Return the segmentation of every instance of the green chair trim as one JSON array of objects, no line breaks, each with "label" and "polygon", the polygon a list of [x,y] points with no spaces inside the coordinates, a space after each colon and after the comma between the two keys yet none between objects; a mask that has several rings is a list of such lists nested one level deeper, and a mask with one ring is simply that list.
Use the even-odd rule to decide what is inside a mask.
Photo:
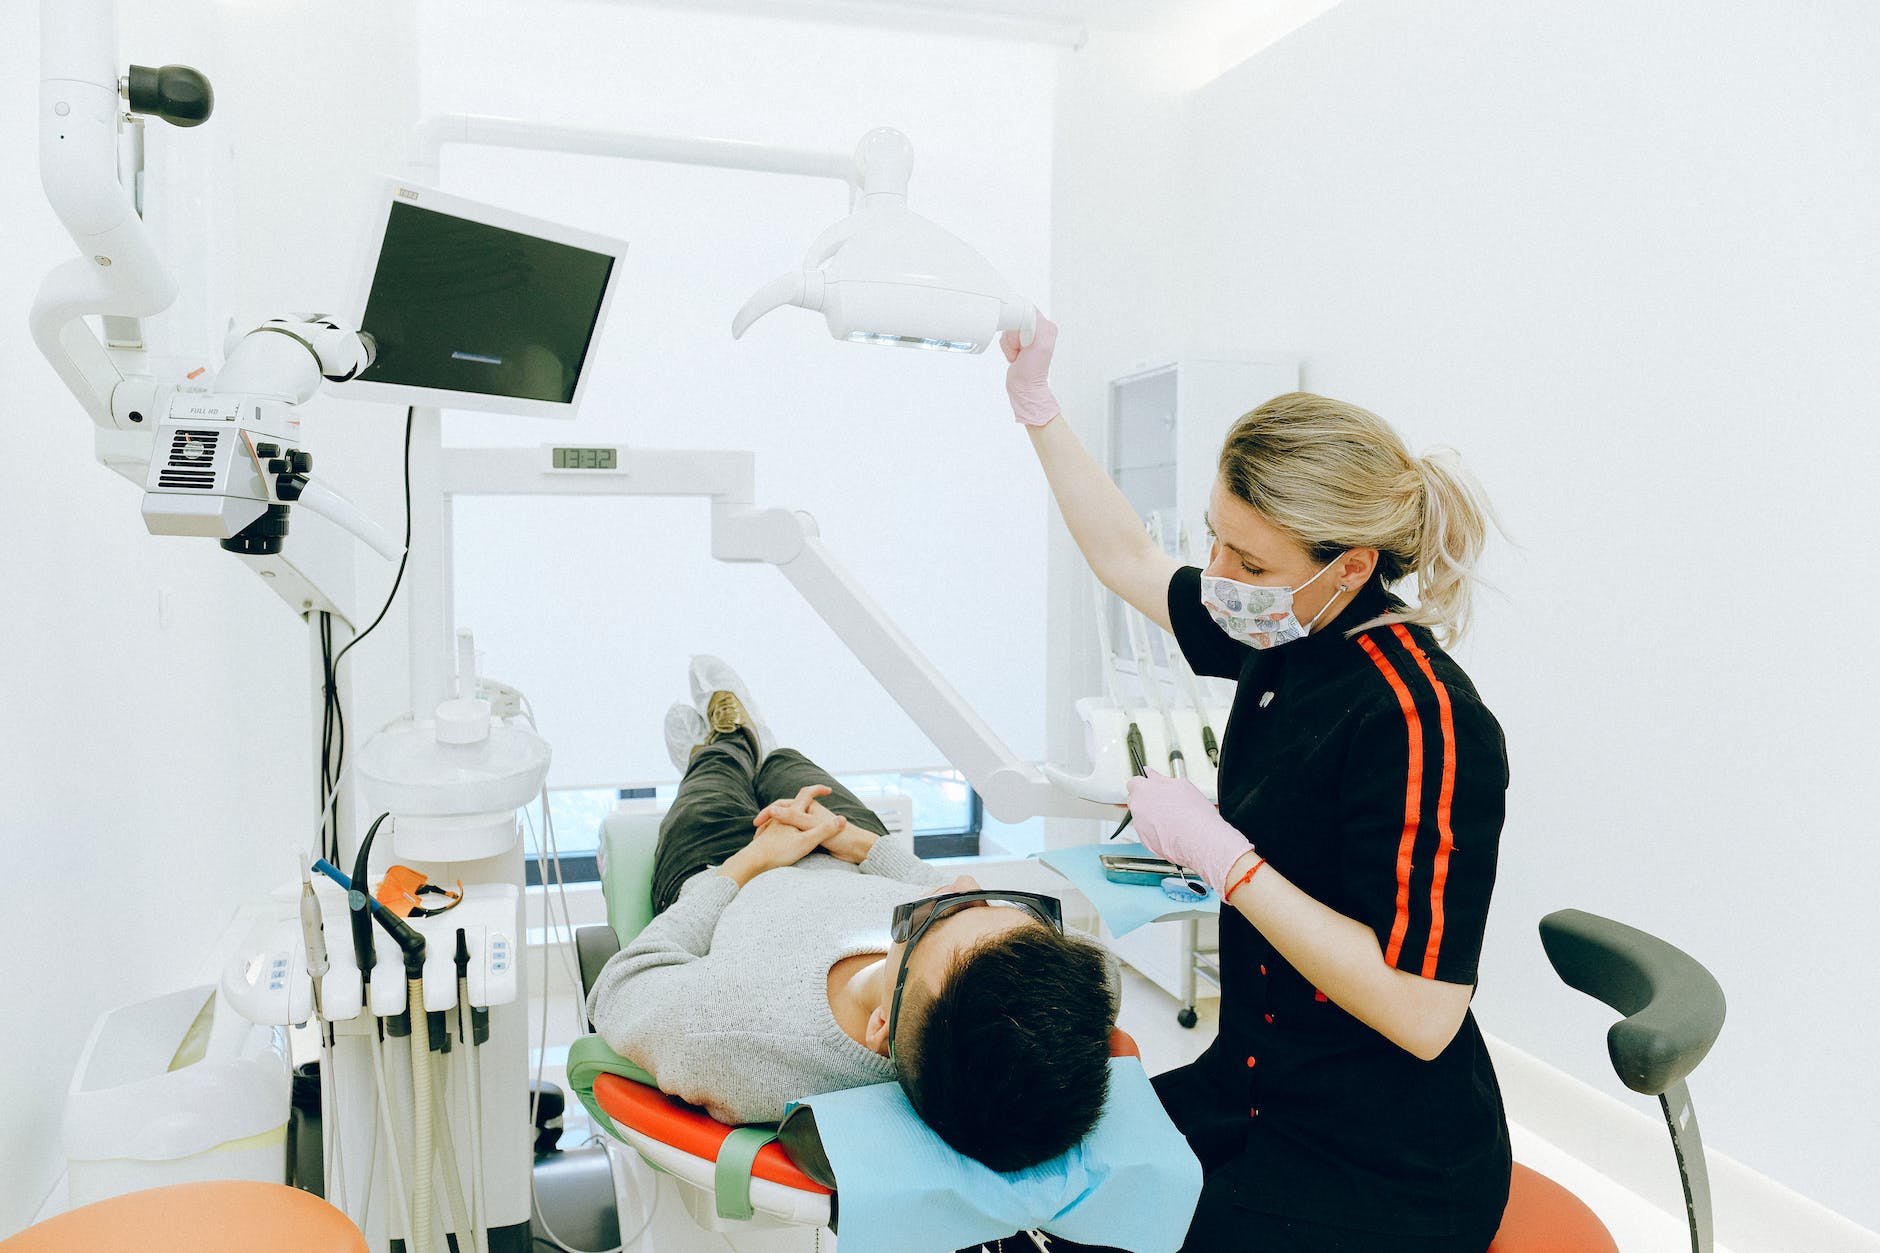
[{"label": "green chair trim", "polygon": [[568,1082],[597,1125],[616,1138],[622,1138],[619,1129],[597,1102],[593,1090],[596,1079],[603,1074],[613,1074],[650,1086],[657,1086],[653,1077],[641,1067],[616,1053],[597,1034],[579,1037],[570,1047],[566,1067]]},{"label": "green chair trim", "polygon": [[735,1221],[748,1221],[756,1213],[750,1198],[754,1161],[760,1150],[778,1138],[775,1128],[755,1127],[739,1127],[732,1131],[720,1148],[715,1166],[714,1184],[716,1211],[719,1217]]},{"label": "green chair trim", "polygon": [[[714,1187],[716,1210],[720,1217],[736,1221],[749,1221],[755,1213],[750,1197],[753,1167],[758,1151],[778,1138],[776,1128],[759,1126],[733,1128],[720,1147],[714,1166]],[[617,1139],[625,1139],[617,1125],[598,1103],[593,1086],[600,1075],[612,1074],[649,1086],[658,1087],[651,1073],[610,1049],[599,1035],[582,1036],[570,1046],[566,1069],[568,1082],[596,1124]]]}]

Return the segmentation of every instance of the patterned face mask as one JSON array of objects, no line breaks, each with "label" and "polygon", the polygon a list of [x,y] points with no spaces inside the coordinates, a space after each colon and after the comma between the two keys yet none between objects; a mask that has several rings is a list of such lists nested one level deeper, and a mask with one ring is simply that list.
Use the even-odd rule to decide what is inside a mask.
[{"label": "patterned face mask", "polygon": [[1292,610],[1294,594],[1308,586],[1338,562],[1336,558],[1298,588],[1246,584],[1223,577],[1202,575],[1200,600],[1216,624],[1231,638],[1257,649],[1273,648],[1303,638],[1338,598],[1334,594],[1309,624],[1301,624]]}]

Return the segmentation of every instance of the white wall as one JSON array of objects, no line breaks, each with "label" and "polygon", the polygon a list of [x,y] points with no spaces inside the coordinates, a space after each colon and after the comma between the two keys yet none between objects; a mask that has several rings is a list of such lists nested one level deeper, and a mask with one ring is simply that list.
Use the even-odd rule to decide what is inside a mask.
[{"label": "white wall", "polygon": [[[0,201],[10,238],[0,253],[0,336],[11,451],[0,462],[0,683],[9,709],[0,729],[6,807],[0,815],[0,860],[8,885],[0,936],[10,956],[0,998],[0,1037],[8,1041],[0,1093],[0,1237],[28,1223],[62,1169],[61,1107],[78,1049],[101,1011],[190,984],[240,902],[293,876],[293,852],[314,834],[316,737],[308,629],[253,575],[211,541],[147,536],[135,486],[92,463],[92,425],[31,344],[26,314],[43,273],[75,252],[38,186],[38,6],[17,3],[0,19],[0,67],[9,124],[0,131]],[[350,183],[335,172],[373,147],[363,118],[397,116],[395,67],[411,46],[404,19],[387,10],[334,26],[331,5],[272,4],[263,17],[206,2],[126,12],[119,46],[123,63],[191,63],[208,72],[218,95],[216,118],[197,131],[152,133],[152,162],[170,158],[212,179],[213,229],[229,249],[205,248],[199,262],[226,261],[219,292],[192,290],[204,271],[184,272],[185,339],[204,349],[197,313],[256,301],[278,312],[333,298],[320,289]],[[307,428],[314,449],[330,448],[344,420],[321,408]],[[358,481],[348,457],[336,451],[320,463]],[[319,116],[322,142],[306,143],[307,119]],[[241,186],[225,181],[228,159],[240,160]],[[366,483],[356,494],[376,510],[382,503]]]},{"label": "white wall", "polygon": [[[1873,1182],[1880,1089],[1867,1044],[1880,1030],[1870,955],[1880,938],[1871,896],[1880,879],[1873,721],[1880,663],[1858,632],[1880,609],[1864,546],[1877,516],[1880,249],[1874,243],[1880,172],[1870,159],[1880,16],[1866,4],[1468,3],[1349,1],[1196,93],[1171,128],[1188,142],[1174,159],[1168,132],[1113,135],[1105,128],[1137,104],[1161,121],[1168,102],[1096,55],[1066,71],[1054,265],[1065,337],[1069,395],[1096,405],[1101,377],[1170,333],[1203,345],[1299,351],[1307,388],[1367,405],[1393,421],[1415,447],[1456,444],[1491,490],[1517,543],[1497,547],[1476,637],[1459,654],[1508,731],[1514,782],[1477,1013],[1486,1029],[1607,1091],[1619,1091],[1601,1042],[1610,1012],[1560,985],[1539,949],[1534,924],[1548,910],[1572,905],[1623,919],[1684,947],[1716,973],[1730,1000],[1730,1021],[1692,1084],[1708,1144],[1869,1227],[1880,1227]],[[1176,305],[1140,310],[1139,290],[1174,250]],[[1135,232],[1122,233],[1104,210],[1119,194]],[[1107,166],[1079,163],[1101,144]]]},{"label": "white wall", "polygon": [[[1194,57],[1178,43],[1098,35],[1076,53],[1062,55],[1054,170],[1053,304],[1047,307],[1061,331],[1051,378],[1054,392],[1085,444],[1100,461],[1106,457],[1108,381],[1186,351],[1182,273],[1189,261],[1185,238],[1177,227],[1187,170],[1183,133]],[[1047,523],[1050,651],[1046,682],[1047,745],[1052,761],[1076,763],[1086,759],[1082,726],[1072,712],[1076,699],[1102,691],[1092,617],[1092,577],[1054,508]],[[1051,820],[1048,839],[1054,845],[1084,842],[1101,832],[1083,820]],[[1045,482],[1034,458],[1029,458],[1035,482]]]},{"label": "white wall", "polygon": [[[755,449],[758,503],[811,511],[834,552],[1021,755],[1041,752],[1042,685],[1012,678],[1039,674],[1044,658],[1043,499],[1002,397],[1003,359],[865,348],[833,342],[819,316],[791,308],[774,313],[734,343],[730,317],[764,281],[799,266],[810,241],[847,212],[847,190],[834,181],[591,158],[459,148],[446,150],[442,180],[449,189],[628,240],[625,271],[581,418],[572,424],[448,415],[446,443],[622,442],[641,448]],[[1017,289],[1047,300],[1054,52],[1035,45],[583,2],[527,6],[448,2],[423,7],[424,109],[515,115],[588,127],[733,139],[848,154],[868,128],[893,125],[910,135],[916,153],[908,204],[980,249]],[[778,736],[838,770],[935,765],[943,759],[772,568],[711,561],[704,502],[478,500],[457,506],[458,625],[474,628],[486,668],[530,692],[556,755],[551,784],[603,784],[674,777],[658,732],[666,705],[684,695],[687,654],[715,651],[741,669]]]}]

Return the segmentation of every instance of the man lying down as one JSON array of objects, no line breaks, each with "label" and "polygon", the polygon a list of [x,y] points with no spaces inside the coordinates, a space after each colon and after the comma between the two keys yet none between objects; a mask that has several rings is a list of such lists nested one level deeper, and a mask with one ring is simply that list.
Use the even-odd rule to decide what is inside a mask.
[{"label": "man lying down", "polygon": [[691,668],[692,704],[676,703],[666,716],[666,744],[685,777],[660,832],[652,881],[654,920],[600,972],[588,1000],[588,1015],[608,1045],[652,1074],[661,1088],[732,1124],[777,1122],[791,1100],[897,1078],[915,1110],[950,1146],[1000,1171],[1023,1169],[1064,1152],[1091,1131],[1103,1107],[1117,985],[1110,958],[1097,945],[1061,933],[1055,899],[1016,893],[997,899],[951,895],[979,891],[972,878],[948,878],[887,840],[881,820],[828,774],[795,750],[775,749],[736,672],[714,657],[697,657]]}]

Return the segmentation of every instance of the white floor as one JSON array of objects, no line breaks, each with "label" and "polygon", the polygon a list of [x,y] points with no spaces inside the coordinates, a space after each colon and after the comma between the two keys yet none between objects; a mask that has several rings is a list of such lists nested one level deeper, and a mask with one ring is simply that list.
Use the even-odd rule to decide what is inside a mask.
[{"label": "white floor", "polygon": [[[1583,1162],[1577,1160],[1515,1123],[1511,1127],[1515,1158],[1553,1178],[1582,1198],[1603,1220],[1623,1253],[1683,1253],[1691,1244],[1682,1216],[1671,1216]],[[1156,985],[1125,968],[1123,1005],[1118,1024],[1135,1038],[1151,1075],[1193,1060],[1213,1038],[1217,1023],[1216,1000],[1203,1000],[1198,1007],[1199,1021],[1193,1029],[1184,1029],[1175,1021],[1176,1002]],[[567,1089],[564,1068],[567,1048],[578,1020],[578,1002],[570,995],[551,997],[548,1020],[551,1043],[542,1058],[544,1078]],[[566,1148],[585,1143],[594,1132],[583,1108],[571,1098],[561,1143]],[[1667,1172],[1676,1170],[1668,1137],[1663,1160]],[[1720,1243],[1714,1253],[1731,1253]]]}]

